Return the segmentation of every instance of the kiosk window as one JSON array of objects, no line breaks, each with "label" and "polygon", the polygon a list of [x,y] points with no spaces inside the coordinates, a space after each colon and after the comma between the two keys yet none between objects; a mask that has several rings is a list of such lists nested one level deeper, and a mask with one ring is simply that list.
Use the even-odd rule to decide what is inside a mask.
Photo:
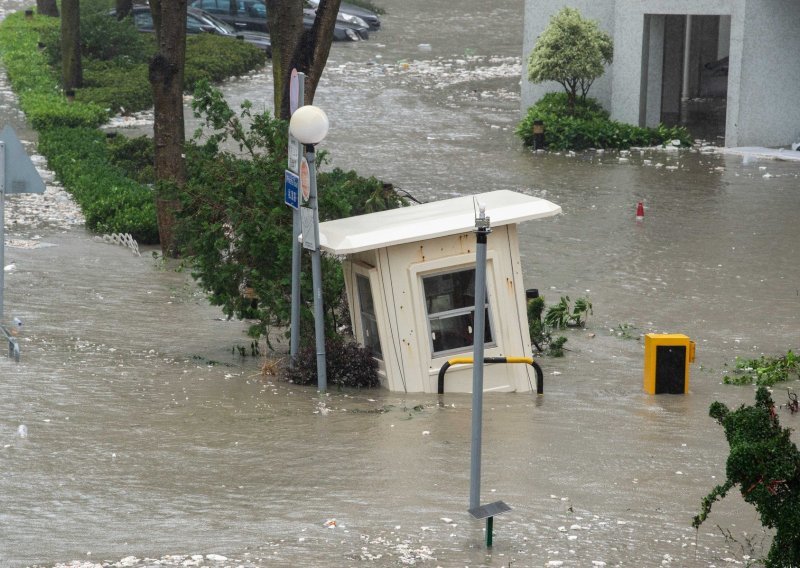
[{"label": "kiosk window", "polygon": [[[430,330],[432,351],[435,356],[451,351],[462,350],[473,345],[473,334],[475,299],[474,295],[475,281],[475,269],[468,269],[454,272],[424,277],[423,282],[427,314]],[[493,340],[489,314],[488,300],[484,305],[485,313],[485,344],[491,344]]]},{"label": "kiosk window", "polygon": [[369,279],[359,274],[356,276],[361,320],[364,337],[364,346],[369,349],[374,357],[382,359],[382,354],[378,330],[377,320]]}]

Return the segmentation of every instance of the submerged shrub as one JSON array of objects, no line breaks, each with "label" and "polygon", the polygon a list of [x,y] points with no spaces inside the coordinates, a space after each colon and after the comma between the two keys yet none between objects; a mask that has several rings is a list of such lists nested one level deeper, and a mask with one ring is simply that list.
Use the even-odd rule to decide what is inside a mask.
[{"label": "submerged shrub", "polygon": [[[362,347],[354,341],[337,337],[326,340],[326,371],[328,384],[343,387],[367,388],[379,386],[378,365],[369,350]],[[303,385],[317,385],[317,373],[316,350],[315,345],[309,345],[299,350],[297,362],[294,368],[286,369],[285,378],[293,383]]]},{"label": "submerged shrub", "polygon": [[129,233],[140,243],[153,244],[158,242],[158,237],[153,194],[151,189],[127,177],[123,171],[112,164],[104,134],[93,128],[52,128],[40,132],[39,150],[48,160],[49,165],[81,207],[89,229],[99,233]]},{"label": "submerged shrub", "polygon": [[566,93],[548,93],[528,109],[527,113],[515,131],[526,145],[533,145],[533,129],[534,121],[541,120],[544,124],[545,145],[552,150],[581,150],[590,148],[625,149],[635,146],[649,146],[670,144],[673,140],[679,140],[681,145],[687,147],[693,143],[693,139],[685,128],[660,125],[655,128],[644,128],[612,120],[596,100],[589,98],[577,98],[574,113],[571,114]]}]

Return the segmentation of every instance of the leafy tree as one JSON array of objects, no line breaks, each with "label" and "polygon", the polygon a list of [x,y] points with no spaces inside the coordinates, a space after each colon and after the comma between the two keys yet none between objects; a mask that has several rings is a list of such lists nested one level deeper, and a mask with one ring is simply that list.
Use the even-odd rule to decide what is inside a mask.
[{"label": "leafy tree", "polygon": [[528,59],[528,79],[535,83],[554,81],[562,85],[568,96],[570,113],[574,111],[576,99],[579,93],[584,100],[594,80],[603,74],[605,65],[611,63],[613,58],[613,41],[609,34],[600,30],[597,22],[583,18],[577,9],[565,7],[552,17],[547,27],[539,37]]},{"label": "leafy tree", "polygon": [[[196,116],[202,119],[203,127],[186,146],[188,181],[181,195],[182,206],[179,215],[178,233],[193,274],[214,305],[219,305],[227,315],[254,320],[250,331],[255,338],[266,333],[271,326],[282,326],[289,322],[291,300],[292,212],[284,203],[284,177],[288,124],[267,112],[254,114],[248,101],[238,114],[229,107],[219,91],[202,82],[196,90],[193,107]],[[364,179],[351,172],[335,171],[319,173],[320,221],[361,214],[370,211],[396,207],[403,204],[392,189],[374,178]],[[340,314],[344,309],[344,288],[341,265],[335,258],[323,256],[323,296],[328,334],[333,334]],[[303,298],[313,299],[310,266],[304,266],[301,284]],[[302,325],[312,329],[313,315],[310,305],[303,307]],[[240,155],[220,149],[223,145],[237,148]],[[310,255],[303,255],[303,263],[310,265]]]},{"label": "leafy tree", "polygon": [[792,568],[800,566],[800,453],[791,439],[791,430],[780,426],[773,401],[766,387],[760,386],[756,393],[756,403],[752,406],[743,406],[733,412],[721,402],[713,402],[709,412],[723,427],[731,450],[726,465],[726,483],[716,486],[703,500],[700,514],[693,519],[693,526],[697,528],[707,519],[714,502],[724,497],[734,487],[738,485],[743,499],[755,506],[765,527],[777,529],[765,563],[767,568]]}]

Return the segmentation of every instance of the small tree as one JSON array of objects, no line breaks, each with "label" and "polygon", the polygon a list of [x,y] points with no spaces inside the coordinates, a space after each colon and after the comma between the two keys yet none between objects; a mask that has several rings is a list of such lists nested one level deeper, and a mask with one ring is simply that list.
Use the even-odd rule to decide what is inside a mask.
[{"label": "small tree", "polygon": [[794,568],[800,566],[800,453],[791,439],[791,430],[780,426],[773,401],[766,387],[760,386],[756,393],[756,403],[752,406],[743,406],[736,410],[731,410],[721,402],[713,402],[709,414],[723,426],[731,450],[726,465],[726,483],[717,486],[702,500],[701,511],[693,520],[693,525],[696,529],[707,519],[713,503],[722,498],[737,485],[744,501],[753,504],[759,514],[763,525],[776,531],[774,539],[765,562],[766,568]]},{"label": "small tree", "polygon": [[554,81],[562,85],[568,96],[570,113],[574,111],[575,103],[578,93],[584,99],[595,79],[603,74],[605,65],[611,63],[613,58],[613,41],[609,34],[600,30],[597,22],[583,18],[577,9],[565,7],[552,17],[547,27],[539,37],[528,59],[528,79],[535,83]]}]

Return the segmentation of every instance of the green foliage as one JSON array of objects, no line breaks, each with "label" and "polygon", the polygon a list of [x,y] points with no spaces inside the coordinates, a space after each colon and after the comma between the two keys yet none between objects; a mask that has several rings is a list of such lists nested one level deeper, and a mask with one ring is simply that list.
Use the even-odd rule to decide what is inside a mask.
[{"label": "green foliage", "polygon": [[148,78],[148,69],[146,64],[127,64],[121,61],[110,62],[85,59],[84,64],[84,83],[82,88],[76,91],[76,100],[101,106],[113,112],[129,112],[152,107],[152,91]]},{"label": "green foliage", "polygon": [[570,110],[574,108],[578,93],[584,98],[595,79],[603,74],[605,66],[613,61],[613,40],[609,34],[600,30],[597,21],[584,19],[577,9],[565,7],[552,17],[547,27],[539,37],[528,59],[528,79],[535,83],[554,81],[562,85],[568,97]]},{"label": "green foliage", "polygon": [[193,91],[201,81],[218,82],[228,77],[242,75],[265,64],[266,58],[264,51],[246,42],[227,37],[204,33],[187,36],[186,47],[186,62],[184,82],[184,88],[189,91]]},{"label": "green foliage", "polygon": [[548,93],[528,109],[526,115],[517,127],[516,132],[527,146],[533,145],[534,140],[533,129],[534,121],[541,120],[544,124],[545,145],[552,150],[580,150],[589,148],[626,149],[635,146],[667,145],[674,140],[680,140],[681,146],[686,147],[693,145],[693,139],[685,128],[660,125],[655,128],[644,128],[611,120],[607,112],[601,108],[596,100],[589,98],[577,100],[574,111],[570,111],[568,97],[563,93]]},{"label": "green foliage", "polygon": [[[338,336],[326,339],[326,376],[328,384],[343,387],[370,388],[379,386],[378,369],[378,364],[370,352],[353,341],[347,341]],[[293,383],[303,385],[317,385],[317,373],[316,349],[314,345],[308,345],[299,350],[295,367],[287,369],[285,373],[285,378]]]},{"label": "green foliage", "polygon": [[[284,176],[287,147],[287,123],[275,118],[268,113],[254,114],[248,101],[243,104],[238,115],[229,107],[219,91],[201,83],[195,93],[193,108],[206,130],[195,133],[195,142],[187,145],[187,167],[188,181],[183,197],[178,230],[185,254],[189,256],[194,276],[214,304],[221,306],[226,315],[257,320],[250,332],[255,336],[264,334],[270,326],[287,324],[290,312],[292,236],[292,210],[284,204]],[[320,220],[324,220],[365,213],[369,200],[386,187],[377,180],[360,178],[352,172],[334,171],[318,174]],[[334,335],[343,308],[344,287],[340,264],[336,259],[323,256],[323,302],[326,308],[326,329]],[[303,255],[302,298],[312,299],[310,255]],[[382,194],[382,199],[372,199],[373,205],[397,206],[402,203],[398,197]],[[311,303],[303,304],[302,317],[305,326],[313,322]],[[251,288],[258,301],[243,296],[244,288]],[[239,154],[226,151],[222,147],[237,147]]]},{"label": "green foliage", "polygon": [[57,29],[58,19],[42,16],[36,16],[31,20],[26,20],[21,13],[9,15],[0,26],[0,52],[12,86],[19,96],[20,106],[34,128],[38,130],[57,127],[73,127],[96,126],[108,120],[108,112],[98,104],[68,103],[61,91],[57,75],[48,65],[45,55],[37,48],[39,32]]},{"label": "green foliage", "polygon": [[152,139],[146,136],[131,138],[124,136],[114,136],[107,139],[110,162],[122,170],[127,176],[143,184],[155,184],[154,168],[154,145]]},{"label": "green foliage", "polygon": [[567,341],[567,338],[563,336],[559,336],[556,338],[551,340],[548,347],[548,355],[555,357],[564,357],[564,345]]},{"label": "green foliage", "polygon": [[562,296],[558,304],[549,307],[544,318],[545,324],[555,329],[562,329],[568,327],[583,327],[587,316],[592,313],[592,303],[586,298],[580,298],[576,299],[574,306],[570,306],[570,300],[569,296]]},{"label": "green foliage", "polygon": [[693,518],[693,526],[697,528],[707,519],[714,502],[724,497],[732,487],[738,486],[744,500],[754,505],[760,516],[762,526],[777,530],[765,563],[768,568],[787,568],[800,566],[800,453],[792,440],[789,428],[781,428],[772,399],[766,387],[760,386],[756,393],[756,403],[752,406],[742,406],[733,412],[723,404],[715,401],[710,408],[710,415],[723,426],[731,450],[726,465],[726,482],[715,487],[702,501],[700,513]]},{"label": "green foliage", "polygon": [[87,4],[85,0],[81,0],[81,15],[80,24],[82,55],[87,58],[104,61],[118,61],[124,64],[146,64],[155,51],[154,43],[151,35],[139,32],[135,26],[131,16],[119,20],[109,15],[108,2],[94,2]]},{"label": "green foliage", "polygon": [[552,330],[568,327],[580,327],[585,326],[586,316],[592,313],[592,303],[586,298],[578,298],[573,308],[569,304],[570,300],[568,296],[562,297],[559,303],[548,308],[545,316],[545,301],[542,296],[528,300],[527,309],[529,332],[532,343],[539,351],[553,357],[563,357],[567,338],[563,336],[553,337]]},{"label": "green foliage", "polygon": [[[131,17],[119,20],[109,14],[114,4],[103,0],[82,1],[80,7],[81,54],[83,58],[101,61],[118,61],[129,64],[136,63],[145,65],[154,52],[155,48],[152,36],[138,32]],[[61,57],[60,30],[57,18],[51,18],[57,25],[49,27],[41,33],[40,40],[44,45],[50,64],[54,66],[60,65]]]},{"label": "green foliage", "polygon": [[104,134],[93,128],[61,128],[49,128],[40,132],[39,150],[48,160],[48,164],[80,205],[86,219],[86,224],[89,229],[99,233],[129,233],[140,243],[158,243],[153,195],[150,189],[130,179],[118,168],[111,164]]},{"label": "green foliage", "polygon": [[[95,128],[108,120],[109,111],[140,110],[153,104],[147,73],[147,60],[154,51],[153,36],[136,32],[130,19],[120,22],[107,14],[111,3],[106,0],[87,0],[82,3],[82,38],[85,87],[77,91],[75,102],[69,103],[61,92],[59,77],[60,55],[59,19],[39,16],[27,20],[22,13],[10,14],[0,25],[0,52],[13,88],[18,93],[21,107],[33,127],[40,132],[39,148],[58,177],[80,205],[89,229],[100,233],[121,232],[132,234],[141,244],[158,243],[153,191],[142,183],[152,183],[152,148],[149,142],[122,143],[120,137],[107,147],[104,134]],[[234,73],[242,73],[264,62],[264,52],[243,42],[206,34],[187,40],[187,76],[219,79]],[[39,50],[39,40],[45,45]]]},{"label": "green foliage", "polygon": [[800,371],[800,357],[789,350],[785,356],[771,357],[762,356],[756,359],[744,359],[737,357],[733,374],[724,376],[723,383],[728,384],[753,384],[767,386],[797,378]]}]

